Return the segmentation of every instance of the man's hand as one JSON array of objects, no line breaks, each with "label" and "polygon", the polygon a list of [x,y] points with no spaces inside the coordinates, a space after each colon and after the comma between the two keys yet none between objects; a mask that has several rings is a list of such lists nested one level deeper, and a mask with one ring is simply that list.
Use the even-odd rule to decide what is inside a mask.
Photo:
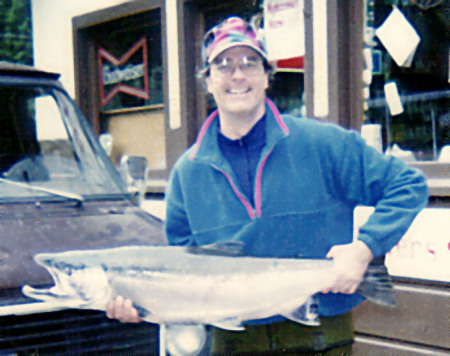
[{"label": "man's hand", "polygon": [[121,295],[112,300],[108,304],[106,313],[108,318],[121,320],[121,322],[138,323],[142,320],[141,319],[137,311],[132,305],[132,301],[129,299],[124,299]]},{"label": "man's hand", "polygon": [[361,282],[365,272],[370,262],[373,258],[373,254],[366,244],[358,240],[350,244],[333,246],[329,251],[326,257],[334,259],[336,278],[334,285],[322,291],[322,293],[327,293],[331,292],[336,293],[353,294]]}]

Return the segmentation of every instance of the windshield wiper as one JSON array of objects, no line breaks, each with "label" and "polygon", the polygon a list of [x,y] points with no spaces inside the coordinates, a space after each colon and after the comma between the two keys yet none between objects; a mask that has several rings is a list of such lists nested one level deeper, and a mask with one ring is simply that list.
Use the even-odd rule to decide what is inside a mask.
[{"label": "windshield wiper", "polygon": [[84,198],[80,195],[73,193],[43,187],[35,186],[29,184],[17,182],[12,180],[6,179],[0,177],[0,182],[2,182],[13,185],[21,187],[30,189],[31,190],[43,192],[54,195],[74,200],[81,203],[84,201]]}]

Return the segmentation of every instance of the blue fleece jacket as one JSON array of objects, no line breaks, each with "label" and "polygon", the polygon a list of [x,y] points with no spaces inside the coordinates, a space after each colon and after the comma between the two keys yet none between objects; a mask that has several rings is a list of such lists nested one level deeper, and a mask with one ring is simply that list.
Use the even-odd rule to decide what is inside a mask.
[{"label": "blue fleece jacket", "polygon": [[[193,146],[179,158],[172,170],[166,195],[166,232],[169,243],[177,245],[204,245],[222,241],[241,240],[250,255],[261,257],[324,257],[332,246],[350,243],[353,238],[353,210],[358,204],[377,207],[366,224],[361,227],[358,238],[368,246],[376,257],[387,253],[402,237],[419,211],[425,206],[428,196],[426,182],[421,172],[394,157],[383,155],[367,145],[357,132],[349,131],[333,124],[324,124],[311,119],[280,115],[274,104],[266,99],[266,144],[257,167],[254,191],[253,204],[241,192],[232,169],[219,149],[218,140],[219,120],[217,110],[205,121]],[[363,300],[359,295],[330,294],[319,294],[319,314],[326,316],[337,315],[347,312]],[[271,322],[277,319],[272,318],[261,322]]]}]

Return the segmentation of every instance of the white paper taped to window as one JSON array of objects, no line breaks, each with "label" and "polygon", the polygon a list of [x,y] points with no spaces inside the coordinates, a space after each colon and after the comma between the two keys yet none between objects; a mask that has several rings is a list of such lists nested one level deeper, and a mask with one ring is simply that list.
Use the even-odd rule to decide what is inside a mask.
[{"label": "white paper taped to window", "polygon": [[304,30],[303,0],[265,0],[264,5],[264,29],[269,61],[299,57],[305,55]]},{"label": "white paper taped to window", "polygon": [[395,6],[393,6],[393,10],[384,22],[375,32],[381,42],[398,66],[408,67],[411,65],[415,52],[420,41],[420,37],[417,33],[415,29],[406,18],[402,12]]},{"label": "white paper taped to window", "polygon": [[394,82],[389,82],[385,84],[384,88],[386,100],[388,106],[391,114],[392,116],[400,114],[404,111],[400,96],[398,91],[397,84]]}]

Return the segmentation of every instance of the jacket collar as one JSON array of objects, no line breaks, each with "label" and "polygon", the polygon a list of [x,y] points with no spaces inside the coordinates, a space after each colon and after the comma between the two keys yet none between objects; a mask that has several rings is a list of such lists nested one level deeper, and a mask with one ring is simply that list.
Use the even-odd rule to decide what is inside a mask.
[{"label": "jacket collar", "polygon": [[[215,110],[205,121],[200,130],[198,136],[189,156],[190,160],[197,160],[220,166],[226,165],[226,160],[222,155],[218,145],[219,117],[218,110]],[[283,137],[289,134],[289,130],[275,105],[270,99],[266,98],[265,100],[266,112],[266,145],[262,154],[265,154],[266,150],[271,148]]]}]

